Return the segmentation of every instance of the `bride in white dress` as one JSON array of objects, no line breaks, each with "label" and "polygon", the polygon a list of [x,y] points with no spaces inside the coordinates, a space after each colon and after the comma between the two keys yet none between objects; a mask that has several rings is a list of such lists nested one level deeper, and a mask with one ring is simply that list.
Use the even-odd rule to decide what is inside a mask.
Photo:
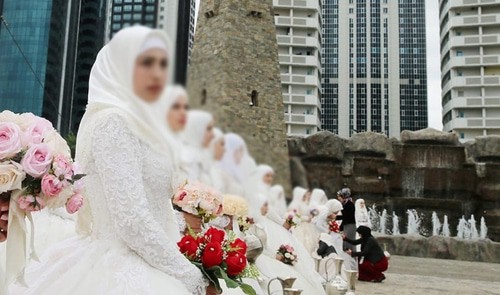
[{"label": "bride in white dress", "polygon": [[181,165],[183,165],[188,173],[189,180],[194,181],[199,181],[207,184],[210,180],[210,165],[205,161],[209,152],[209,146],[214,136],[214,119],[211,113],[198,110],[193,110],[188,112],[187,124],[181,136],[184,147],[181,154]]},{"label": "bride in white dress", "polygon": [[224,135],[225,149],[224,155],[220,163],[221,178],[224,182],[224,187],[223,192],[227,194],[232,194],[241,196],[245,196],[245,180],[255,171],[257,166],[254,159],[249,154],[245,142],[241,136],[233,133],[228,133]]},{"label": "bride in white dress", "polygon": [[[315,270],[315,263],[311,256],[311,254],[285,227],[285,220],[276,213],[270,205],[268,197],[265,192],[269,193],[269,188],[272,182],[274,172],[272,168],[266,165],[259,165],[256,171],[249,180],[248,187],[255,187],[254,193],[248,192],[247,199],[249,203],[251,216],[255,219],[256,227],[259,227],[265,233],[264,254],[256,260],[256,265],[263,276],[269,280],[276,276],[285,277],[296,277],[297,281],[294,286],[305,291],[301,294],[324,294],[319,275]],[[275,259],[278,248],[283,244],[287,244],[293,247],[298,257],[297,263],[293,266],[286,265],[280,262]]]},{"label": "bride in white dress", "polygon": [[164,88],[167,78],[168,56],[168,40],[162,31],[137,26],[121,30],[99,53],[91,73],[89,88],[89,103],[80,127],[77,145],[77,160],[87,175],[84,179],[87,206],[80,213],[79,220],[80,232],[87,234],[60,243],[47,252],[41,263],[31,265],[27,271],[28,289],[18,285],[11,286],[12,294],[164,294],[204,294],[206,283],[200,271],[179,252],[176,243],[180,239],[171,203],[166,201],[173,193],[175,173],[175,148],[171,136],[165,127],[165,113],[161,114],[158,100]]},{"label": "bride in white dress", "polygon": [[[286,278],[291,277],[296,278],[293,288],[295,288],[303,290],[302,294],[311,295],[318,295],[325,294],[321,283],[319,274],[314,270],[314,263],[309,253],[305,252],[291,234],[282,227],[265,216],[269,211],[266,198],[261,194],[256,194],[250,204],[250,215],[254,218],[255,222],[251,230],[261,241],[264,246],[264,251],[257,259],[255,264],[259,270],[265,283],[263,287],[265,288],[270,280],[276,277]],[[295,248],[295,252],[298,257],[297,263],[293,266],[282,263],[276,259],[276,250],[283,244],[288,244]],[[273,295],[280,290],[278,282],[272,285],[271,292]]]}]

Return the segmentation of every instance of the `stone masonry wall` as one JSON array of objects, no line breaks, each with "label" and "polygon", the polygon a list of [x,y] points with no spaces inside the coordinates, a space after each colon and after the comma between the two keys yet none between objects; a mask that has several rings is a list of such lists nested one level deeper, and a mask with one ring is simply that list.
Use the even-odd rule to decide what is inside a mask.
[{"label": "stone masonry wall", "polygon": [[[375,133],[360,133],[347,140],[328,132],[322,132],[306,138],[289,138],[290,164],[292,168],[292,186],[317,187],[324,188],[329,197],[334,197],[337,190],[346,185],[351,188],[355,196],[364,198],[369,206],[375,203],[379,210],[386,209],[391,216],[393,212],[404,219],[400,222],[400,232],[406,232],[406,209],[415,209],[424,215],[424,228],[431,229],[431,213],[436,210],[442,222],[444,214],[448,216],[452,235],[456,235],[457,224],[460,217],[474,214],[479,225],[480,218],[484,217],[489,228],[489,238],[500,242],[500,136],[478,137],[476,141],[464,145],[459,142],[455,134],[426,129],[414,132],[403,131],[400,141]],[[388,227],[392,228],[390,217]]]},{"label": "stone masonry wall", "polygon": [[[225,132],[234,132],[240,134],[246,141],[251,154],[258,162],[272,165],[276,170],[277,182],[285,185],[286,189],[290,190],[290,177],[281,85],[276,34],[272,9],[272,0],[212,0],[206,1],[202,0],[198,20],[190,67],[188,73],[188,90],[190,97],[190,105],[211,111],[216,117],[216,125],[221,127]],[[255,97],[253,106],[251,105],[253,92]]]}]

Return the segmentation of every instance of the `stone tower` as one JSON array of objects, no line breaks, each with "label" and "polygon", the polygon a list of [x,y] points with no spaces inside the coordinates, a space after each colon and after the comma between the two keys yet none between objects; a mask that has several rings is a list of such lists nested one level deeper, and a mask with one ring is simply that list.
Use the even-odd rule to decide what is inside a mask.
[{"label": "stone tower", "polygon": [[201,0],[200,8],[191,60],[188,72],[188,90],[190,97],[190,104],[195,108],[205,109],[213,113],[217,120],[216,125],[221,127],[226,132],[234,132],[240,134],[246,141],[250,152],[257,162],[272,165],[276,171],[276,183],[282,184],[290,193],[290,180],[289,163],[284,118],[284,110],[279,67],[278,50],[272,5],[272,0]]}]

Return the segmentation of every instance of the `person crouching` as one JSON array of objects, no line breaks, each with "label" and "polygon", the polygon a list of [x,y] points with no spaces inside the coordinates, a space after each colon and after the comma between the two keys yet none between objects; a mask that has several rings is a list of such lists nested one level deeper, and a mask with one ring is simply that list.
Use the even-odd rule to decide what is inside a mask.
[{"label": "person crouching", "polygon": [[358,278],[360,281],[381,282],[386,279],[384,273],[388,268],[388,260],[384,252],[375,238],[371,233],[371,229],[365,226],[359,226],[356,231],[361,237],[360,239],[354,240],[348,238],[344,236],[344,240],[353,245],[357,245],[361,244],[361,252],[357,252],[350,250],[345,251],[353,257],[359,257],[359,274]]}]

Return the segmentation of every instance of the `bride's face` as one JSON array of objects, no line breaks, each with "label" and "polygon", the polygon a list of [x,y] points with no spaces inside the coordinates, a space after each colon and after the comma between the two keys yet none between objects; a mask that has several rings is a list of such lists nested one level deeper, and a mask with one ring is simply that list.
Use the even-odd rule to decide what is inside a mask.
[{"label": "bride's face", "polygon": [[212,120],[207,126],[204,135],[203,142],[203,146],[204,148],[208,148],[210,143],[214,137],[214,133],[213,129],[214,127],[214,123]]},{"label": "bride's face", "polygon": [[361,207],[362,209],[366,207],[364,206],[366,206],[364,201],[363,201],[359,202],[360,209]]},{"label": "bride's face", "polygon": [[244,154],[244,147],[241,147],[236,150],[235,149],[234,156],[235,163],[239,165],[240,164]]},{"label": "bride's face", "polygon": [[154,102],[158,100],[164,89],[167,81],[168,73],[168,62],[166,52],[161,49],[154,48],[146,51],[137,57],[135,64],[133,80],[135,94],[146,102]]},{"label": "bride's face", "polygon": [[274,173],[270,172],[269,172],[265,174],[263,179],[264,183],[266,183],[268,185],[272,185],[273,183],[274,177]]},{"label": "bride's face", "polygon": [[172,106],[167,115],[167,121],[172,131],[177,133],[182,131],[185,127],[187,120],[187,115],[189,107],[187,98],[184,96],[180,96],[177,100]]},{"label": "bride's face", "polygon": [[214,151],[214,156],[215,160],[219,161],[221,160],[223,156],[225,151],[225,146],[224,148],[225,143],[223,138],[220,139],[216,141],[218,142],[215,142]]}]

